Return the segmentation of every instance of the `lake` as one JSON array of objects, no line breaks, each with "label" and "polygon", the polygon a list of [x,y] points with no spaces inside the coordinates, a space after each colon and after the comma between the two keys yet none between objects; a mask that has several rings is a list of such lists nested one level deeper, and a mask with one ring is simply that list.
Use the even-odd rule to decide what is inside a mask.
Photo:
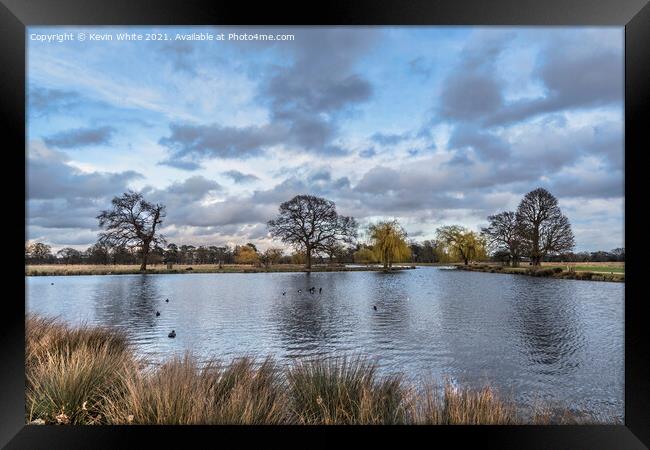
[{"label": "lake", "polygon": [[[375,359],[384,373],[400,372],[410,379],[449,379],[476,387],[488,383],[523,407],[542,402],[590,411],[622,422],[624,409],[624,284],[447,270],[436,267],[420,267],[395,273],[365,272],[133,275],[26,277],[27,312],[60,317],[70,324],[86,323],[114,326],[128,335],[139,353],[157,362],[190,350],[203,359],[214,357],[227,360],[242,355],[274,356],[283,361],[305,357],[365,354]],[[173,339],[166,336],[174,328],[177,338]],[[314,294],[307,292],[311,286],[317,287]]]}]

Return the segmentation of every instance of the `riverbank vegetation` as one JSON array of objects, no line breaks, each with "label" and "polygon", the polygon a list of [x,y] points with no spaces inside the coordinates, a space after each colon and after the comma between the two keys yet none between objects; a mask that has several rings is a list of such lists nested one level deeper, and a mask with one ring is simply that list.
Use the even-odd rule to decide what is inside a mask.
[{"label": "riverbank vegetation", "polygon": [[73,328],[53,319],[28,315],[26,319],[26,422],[33,424],[383,424],[486,424],[557,423],[612,423],[611,419],[556,408],[540,407],[525,415],[519,412],[513,403],[503,399],[490,386],[472,389],[447,382],[440,386],[428,383],[423,386],[412,386],[399,374],[387,376],[378,373],[376,364],[362,357],[301,361],[284,367],[269,357],[261,361],[247,357],[235,359],[228,364],[212,361],[200,364],[190,355],[174,358],[159,366],[149,365],[136,357],[125,336],[107,328],[84,326]]},{"label": "riverbank vegetation", "polygon": [[[268,267],[243,264],[222,265],[214,264],[203,264],[201,265],[174,265],[171,269],[164,265],[151,265],[146,269],[146,274],[176,274],[199,273],[265,273],[288,272],[305,272],[305,267],[301,264],[280,264]],[[89,275],[110,275],[143,274],[138,264],[124,265],[78,265],[28,265],[25,269],[25,276],[56,276]],[[375,265],[368,265],[349,267],[342,265],[313,265],[310,272],[341,272],[364,271],[383,271],[383,267]],[[396,270],[404,270],[416,267],[415,266],[407,266],[392,267]]]},{"label": "riverbank vegetation", "polygon": [[601,281],[624,282],[625,278],[624,266],[609,266],[605,265],[593,266],[568,265],[546,264],[538,267],[534,266],[528,267],[512,267],[496,264],[473,264],[467,266],[461,265],[457,265],[457,269],[471,271],[494,273],[500,273],[550,278],[569,279],[592,281]]},{"label": "riverbank vegetation", "polygon": [[[148,203],[140,193],[128,192],[113,199],[112,208],[101,212],[97,218],[102,229],[98,242],[83,251],[67,246],[53,254],[51,245],[41,242],[33,242],[25,246],[25,262],[34,268],[27,270],[30,274],[60,272],[64,274],[101,273],[117,273],[110,266],[139,264],[142,272],[149,271],[149,265],[153,265],[152,273],[176,273],[189,267],[204,266],[200,271],[213,272],[229,272],[294,271],[289,265],[303,265],[306,270],[340,270],[346,264],[381,264],[388,268],[394,263],[446,263],[499,262],[516,268],[522,262],[529,262],[538,267],[545,262],[566,262],[624,261],[625,253],[623,248],[606,251],[573,253],[574,239],[570,224],[559,208],[557,199],[545,189],[539,188],[526,194],[516,211],[506,211],[488,216],[488,225],[477,232],[460,225],[444,225],[435,229],[435,239],[418,242],[408,238],[407,232],[396,219],[368,224],[364,238],[360,238],[356,218],[340,215],[333,201],[310,195],[298,195],[280,205],[278,215],[267,223],[268,236],[284,243],[289,248],[271,247],[261,250],[252,242],[230,245],[176,245],[158,233],[166,214],[165,205]],[[104,265],[106,269],[37,269],[36,265],[86,265],[95,266]],[[159,264],[171,265],[165,272],[159,269]],[[322,269],[325,264],[338,269]],[[216,271],[210,265],[220,267]]]}]

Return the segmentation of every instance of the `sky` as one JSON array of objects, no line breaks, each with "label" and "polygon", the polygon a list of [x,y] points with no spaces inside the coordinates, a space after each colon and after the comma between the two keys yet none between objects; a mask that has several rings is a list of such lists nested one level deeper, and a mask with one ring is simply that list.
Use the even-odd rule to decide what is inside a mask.
[{"label": "sky", "polygon": [[[269,236],[265,223],[276,215],[280,204],[298,194],[313,194],[333,200],[339,213],[356,217],[362,227],[379,220],[398,219],[412,240],[432,239],[438,226],[460,224],[478,232],[489,214],[515,209],[524,194],[540,186],[552,191],[573,226],[577,251],[608,250],[624,246],[624,146],[623,117],[624,74],[623,27],[406,27],[29,27],[27,31],[27,241],[46,242],[55,250],[65,247],[84,249],[96,242],[99,230],[96,216],[110,205],[111,198],[130,189],[142,192],[148,201],[165,203],[168,212],[161,231],[168,241],[181,245],[232,245],[252,242],[262,249],[281,244]],[[230,33],[293,35],[293,40],[229,40]],[[213,41],[180,39],[193,32],[215,37]],[[140,33],[143,41],[117,40],[122,33]],[[94,40],[92,33],[109,37],[113,40]],[[144,40],[148,33],[168,40]]]}]

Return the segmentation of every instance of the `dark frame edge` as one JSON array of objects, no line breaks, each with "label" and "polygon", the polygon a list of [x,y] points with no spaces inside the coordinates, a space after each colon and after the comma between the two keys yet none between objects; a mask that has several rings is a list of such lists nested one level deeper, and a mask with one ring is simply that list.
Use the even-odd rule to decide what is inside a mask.
[{"label": "dark frame edge", "polygon": [[[635,206],[628,198],[641,199],[633,196],[641,191],[645,165],[640,163],[639,155],[649,147],[650,141],[647,126],[647,108],[650,103],[650,57],[650,3],[646,3],[625,26],[625,169],[626,189],[625,214],[627,218],[625,222],[625,241],[636,242],[643,237],[640,223],[629,219],[635,214],[634,210]],[[650,372],[648,364],[650,357],[647,342],[647,313],[640,297],[643,287],[637,284],[643,275],[641,268],[641,255],[632,247],[630,259],[632,263],[627,265],[625,315],[625,426],[641,441],[650,446],[650,412],[647,407],[647,400],[650,396]]]},{"label": "dark frame edge", "polygon": [[[0,115],[2,119],[4,156],[8,159],[5,166],[14,173],[18,182],[25,173],[15,169],[25,164],[23,152],[25,148],[25,97],[24,93],[25,79],[25,26],[4,4],[0,4]],[[24,411],[25,407],[24,344],[24,302],[18,302],[16,296],[5,294],[0,334],[2,361],[0,368],[0,396],[3,406],[0,410],[0,444],[4,444],[25,426]],[[17,216],[25,213],[25,202],[15,196],[12,202],[12,208]],[[15,227],[23,231],[8,230],[8,235],[25,237],[25,229],[22,221],[16,220]],[[9,271],[17,280],[25,276],[23,271],[18,265]],[[24,250],[23,245],[16,239],[11,245],[13,253],[18,254]],[[17,415],[16,411],[23,412]]]},{"label": "dark frame edge", "polygon": [[[488,438],[496,428],[539,449],[552,444],[556,448],[574,448],[588,445],[592,448],[607,448],[615,443],[617,448],[647,448],[650,442],[650,415],[644,402],[650,395],[649,351],[641,340],[646,334],[644,307],[640,302],[630,302],[628,296],[633,291],[640,295],[636,282],[641,275],[640,266],[630,265],[626,282],[625,426],[571,426],[473,427],[447,427],[438,434],[460,438],[466,432],[476,430],[475,437]],[[645,1],[631,0],[613,16],[603,9],[599,18],[586,11],[594,5],[585,5],[578,1],[572,3],[571,13],[559,20],[557,12],[541,16],[529,24],[563,24],[567,23],[625,25],[625,111],[626,169],[625,236],[630,242],[642,236],[630,217],[639,215],[633,211],[632,199],[641,200],[632,193],[641,188],[643,166],[635,155],[633,165],[630,151],[633,147],[638,154],[649,146],[646,122],[641,119],[643,106],[650,104],[650,88],[646,85],[650,77],[650,64],[643,64],[650,52],[650,4]],[[56,436],[69,444],[90,441],[91,436],[113,436],[108,442],[125,444],[136,435],[147,436],[153,430],[149,427],[107,427],[123,433],[123,437],[82,427],[77,431],[60,427],[37,427],[24,425],[24,306],[9,295],[5,307],[0,335],[3,339],[0,394],[4,408],[0,409],[0,445],[5,445],[13,437],[7,448],[38,448],[38,443],[49,448],[58,447],[46,439]],[[23,2],[2,0],[0,4],[0,68],[0,110],[3,120],[5,148],[11,150],[9,165],[25,163],[24,156],[15,150],[25,148],[25,71],[25,26],[36,23],[49,24],[64,23],[71,1],[64,1],[63,13],[53,14],[46,6],[41,12],[36,7],[43,2]],[[101,23],[119,15],[115,23],[131,22],[138,19],[129,17],[130,8],[122,3],[105,17],[101,8],[95,11],[80,10],[69,23]],[[338,5],[321,19],[324,23],[368,23],[363,7],[357,6],[349,10]],[[406,18],[416,16],[422,1],[416,1],[410,13],[400,15],[396,23],[424,23],[432,21],[425,13],[414,21]],[[457,8],[441,9],[444,22],[478,23],[474,12],[473,21],[462,20]],[[167,23],[173,8],[166,7],[154,14],[151,23]],[[216,437],[216,430],[203,427],[187,427],[186,430],[208,437]],[[482,22],[506,25],[518,22],[512,19],[495,20],[493,13],[485,15]],[[370,23],[391,24],[391,9]],[[219,8],[211,8],[207,14],[219,14],[222,23],[231,22],[231,14],[221,15]],[[187,15],[201,16],[197,1],[191,1],[193,10]],[[17,242],[11,246],[17,255],[22,252],[23,243]],[[502,448],[512,448],[502,435],[498,441]],[[640,257],[633,250],[628,259],[640,263]],[[16,199],[16,207],[24,212],[25,202]],[[506,0],[504,8],[514,8],[515,3]],[[193,23],[185,16],[178,23]],[[227,434],[243,430],[229,427]],[[24,276],[22,269],[17,267],[16,276]],[[177,436],[181,433],[176,426],[172,434]],[[135,16],[145,15],[141,8]],[[373,429],[378,437],[384,434]],[[332,21],[337,13],[341,19]],[[205,16],[195,22],[207,21]],[[620,17],[631,17],[628,22]],[[18,91],[12,86],[23,86]],[[82,20],[86,13],[89,20]],[[530,11],[523,17],[531,17]],[[17,67],[22,70],[6,70]],[[12,5],[10,10],[4,3]]]},{"label": "dark frame edge", "polygon": [[317,8],[300,8],[292,2],[259,2],[252,6],[223,1],[186,0],[182,2],[157,1],[154,8],[150,3],[127,0],[114,0],[110,2],[66,0],[2,0],[25,25],[85,25],[94,24],[127,25],[131,24],[148,25],[190,25],[208,22],[208,16],[212,25],[267,25],[271,23],[279,25],[302,25],[306,23],[317,25],[484,25],[548,25],[571,26],[575,24],[601,26],[624,25],[636,15],[648,0],[549,0],[542,2],[535,0],[500,0],[496,3],[479,0],[450,1],[446,0],[410,0],[406,1],[390,0],[328,0],[319,3]]}]

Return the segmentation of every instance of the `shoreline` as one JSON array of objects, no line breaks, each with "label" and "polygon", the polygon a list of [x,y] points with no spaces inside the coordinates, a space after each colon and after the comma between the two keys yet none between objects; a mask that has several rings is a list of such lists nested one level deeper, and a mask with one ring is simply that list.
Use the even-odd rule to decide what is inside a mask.
[{"label": "shoreline", "polygon": [[534,269],[530,267],[513,267],[497,265],[479,264],[474,264],[470,265],[456,265],[456,269],[473,272],[519,275],[548,278],[590,281],[619,282],[625,283],[625,273],[613,273],[585,271],[573,271],[565,270],[560,267],[546,267],[542,266],[538,269]]},{"label": "shoreline", "polygon": [[178,268],[167,269],[166,267],[154,266],[144,271],[140,271],[138,265],[130,266],[120,265],[92,266],[86,267],[82,265],[40,266],[25,266],[25,276],[72,276],[95,275],[148,275],[171,274],[212,273],[297,273],[336,272],[393,272],[416,269],[416,265],[402,266],[394,266],[387,271],[382,267],[375,266],[355,267],[325,266],[316,266],[307,271],[303,266],[291,265],[278,265],[267,268],[257,267],[245,267],[237,265],[224,265],[221,269],[216,265],[204,265],[182,265]]}]

